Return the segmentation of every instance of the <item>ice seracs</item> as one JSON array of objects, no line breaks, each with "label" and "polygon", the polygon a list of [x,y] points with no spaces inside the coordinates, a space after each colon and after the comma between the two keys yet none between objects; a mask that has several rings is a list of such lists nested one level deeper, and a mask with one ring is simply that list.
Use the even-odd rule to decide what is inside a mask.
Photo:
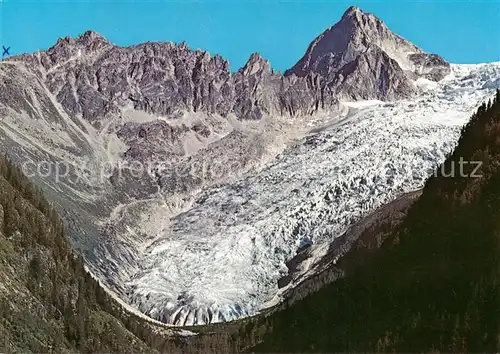
[{"label": "ice seracs", "polygon": [[[327,244],[340,235],[358,219],[403,194],[422,187],[426,179],[454,148],[462,127],[478,104],[494,92],[490,89],[477,90],[485,71],[494,76],[500,75],[500,64],[466,67],[451,65],[452,74],[415,99],[388,103],[377,101],[343,103],[349,109],[344,117],[333,119],[320,131],[310,135],[282,153],[271,165],[259,172],[245,176],[233,183],[203,192],[189,210],[174,218],[170,228],[148,249],[140,271],[128,284],[128,300],[145,312],[168,322],[181,325],[229,320],[256,313],[278,293],[277,279],[286,274],[285,262],[290,259],[305,240],[319,247]],[[303,273],[314,270],[313,263]]]}]

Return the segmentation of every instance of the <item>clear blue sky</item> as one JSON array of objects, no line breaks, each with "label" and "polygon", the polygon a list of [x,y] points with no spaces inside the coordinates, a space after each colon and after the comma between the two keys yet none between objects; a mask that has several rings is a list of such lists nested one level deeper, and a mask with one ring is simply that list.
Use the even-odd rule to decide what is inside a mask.
[{"label": "clear blue sky", "polygon": [[40,1],[0,0],[1,22],[0,44],[11,46],[11,54],[35,51],[39,48],[46,49],[55,43],[58,38],[68,35],[75,36],[89,28],[99,32],[117,45],[127,45],[150,41],[185,41],[191,48],[208,50],[212,54],[218,53],[229,60],[233,71],[244,64],[252,52],[257,51],[270,60],[275,69],[282,71],[292,66],[303,54],[310,42],[325,29],[337,22],[342,14],[349,5],[355,5],[380,17],[391,29],[429,52],[437,53],[454,63],[472,63],[500,61],[500,2],[491,0],[419,1],[283,1],[265,0],[243,1],[232,0],[216,1],[71,1]]}]

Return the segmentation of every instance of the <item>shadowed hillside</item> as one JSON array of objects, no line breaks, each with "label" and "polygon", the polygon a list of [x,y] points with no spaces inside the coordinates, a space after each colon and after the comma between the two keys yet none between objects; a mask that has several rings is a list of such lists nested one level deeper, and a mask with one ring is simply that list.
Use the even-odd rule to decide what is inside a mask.
[{"label": "shadowed hillside", "polygon": [[106,310],[106,304],[111,304],[108,296],[84,270],[82,260],[72,252],[64,235],[62,222],[40,194],[28,181],[17,168],[4,157],[0,157],[0,339],[0,352],[40,352],[74,350],[89,352],[94,351],[126,351],[143,352],[150,351],[146,344],[126,329],[124,324]]}]

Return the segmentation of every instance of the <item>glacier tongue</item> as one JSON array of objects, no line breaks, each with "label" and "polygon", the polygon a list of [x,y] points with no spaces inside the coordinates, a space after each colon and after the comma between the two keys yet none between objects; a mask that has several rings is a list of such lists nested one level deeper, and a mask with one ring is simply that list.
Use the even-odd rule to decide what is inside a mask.
[{"label": "glacier tongue", "polygon": [[[257,313],[278,293],[277,280],[288,272],[285,264],[304,242],[319,245],[330,242],[361,217],[402,194],[422,187],[426,179],[454,148],[463,125],[480,102],[488,98],[499,84],[500,63],[475,65],[452,65],[450,75],[438,83],[418,79],[416,84],[422,93],[415,99],[390,103],[374,102],[344,102],[345,111],[341,118],[315,117],[325,123],[278,156],[274,161],[257,173],[248,174],[231,183],[202,191],[190,208],[172,218],[150,245],[142,251],[137,272],[126,282],[124,291],[127,301],[152,317],[175,325],[189,325],[232,320]],[[314,272],[314,262],[304,271]]]}]

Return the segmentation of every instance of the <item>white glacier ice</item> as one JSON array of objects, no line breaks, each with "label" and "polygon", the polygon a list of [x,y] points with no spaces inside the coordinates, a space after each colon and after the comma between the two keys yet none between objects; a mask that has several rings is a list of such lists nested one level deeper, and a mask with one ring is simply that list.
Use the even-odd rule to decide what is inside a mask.
[{"label": "white glacier ice", "polygon": [[138,270],[125,284],[127,301],[152,317],[176,325],[189,325],[232,320],[257,313],[278,294],[277,280],[287,272],[285,262],[294,256],[298,248],[306,241],[320,246],[330,242],[363,216],[404,193],[421,188],[427,178],[454,148],[462,127],[479,104],[492,95],[493,89],[499,87],[500,63],[473,65],[452,65],[452,73],[438,84],[420,80],[416,83],[423,93],[411,100],[386,103],[377,101],[343,103],[344,111],[341,117],[316,117],[316,122],[323,123],[258,172],[245,175],[232,183],[203,190],[190,208],[174,216],[154,241],[144,249]]}]

